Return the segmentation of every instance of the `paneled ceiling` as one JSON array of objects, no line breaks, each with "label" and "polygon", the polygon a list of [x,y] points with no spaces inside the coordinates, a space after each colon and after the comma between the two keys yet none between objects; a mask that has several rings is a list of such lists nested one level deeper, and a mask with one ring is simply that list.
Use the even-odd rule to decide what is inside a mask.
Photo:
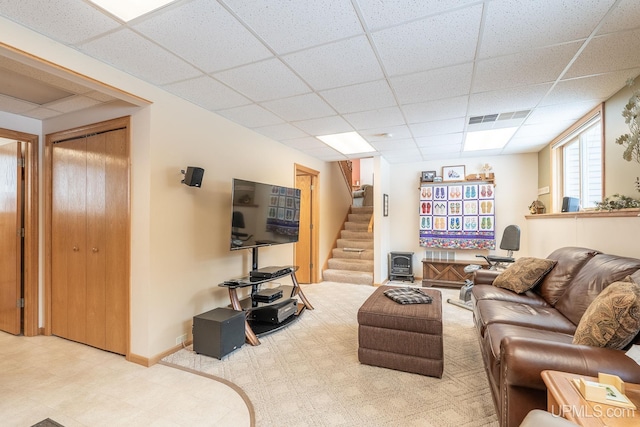
[{"label": "paneled ceiling", "polygon": [[[640,75],[640,0],[482,0],[180,0],[126,24],[84,0],[0,0],[0,15],[124,71],[275,140],[325,161],[341,160],[346,157],[321,143],[315,136],[356,130],[391,163],[537,151],[588,111],[624,87],[628,79]],[[0,63],[0,109],[42,120],[99,102],[110,102],[99,92],[79,90],[59,82],[42,80],[43,89],[16,90],[22,80],[20,65],[5,58]],[[468,124],[471,117],[497,115],[499,119],[489,126],[516,124],[519,130],[503,149],[468,153],[462,152],[464,133],[481,125]]]}]

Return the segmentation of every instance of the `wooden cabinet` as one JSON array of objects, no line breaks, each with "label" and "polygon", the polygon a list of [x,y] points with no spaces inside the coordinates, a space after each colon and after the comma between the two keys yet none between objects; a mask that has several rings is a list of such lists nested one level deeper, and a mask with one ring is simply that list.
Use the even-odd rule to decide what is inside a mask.
[{"label": "wooden cabinet", "polygon": [[473,273],[465,273],[464,268],[471,264],[487,267],[486,261],[473,261],[467,260],[453,261],[435,260],[423,259],[423,273],[422,286],[439,286],[460,288],[464,284],[467,279],[472,280]]},{"label": "wooden cabinet", "polygon": [[124,355],[127,349],[128,321],[129,233],[128,219],[129,205],[129,189],[128,130],[120,128],[71,138],[54,143],[52,148],[51,195],[51,310],[52,334]]}]

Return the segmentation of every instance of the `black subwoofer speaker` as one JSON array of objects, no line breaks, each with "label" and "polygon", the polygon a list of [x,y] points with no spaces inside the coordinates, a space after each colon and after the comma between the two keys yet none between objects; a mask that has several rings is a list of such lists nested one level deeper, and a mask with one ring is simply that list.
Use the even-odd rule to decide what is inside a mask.
[{"label": "black subwoofer speaker", "polygon": [[218,308],[193,317],[193,348],[196,353],[202,354],[220,359],[224,356],[239,348],[244,344],[245,338],[245,313],[226,308]]},{"label": "black subwoofer speaker", "polygon": [[182,182],[188,186],[201,187],[202,180],[204,172],[204,169],[197,167],[187,167],[184,180]]}]

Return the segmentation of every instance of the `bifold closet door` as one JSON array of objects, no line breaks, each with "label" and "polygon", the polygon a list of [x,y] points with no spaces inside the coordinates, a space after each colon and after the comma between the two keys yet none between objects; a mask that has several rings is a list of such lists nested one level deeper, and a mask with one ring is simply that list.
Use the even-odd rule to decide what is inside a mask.
[{"label": "bifold closet door", "polygon": [[128,202],[128,154],[125,130],[120,129],[54,144],[52,158],[52,334],[121,354],[126,353],[127,304],[126,285],[128,271],[127,234]]}]

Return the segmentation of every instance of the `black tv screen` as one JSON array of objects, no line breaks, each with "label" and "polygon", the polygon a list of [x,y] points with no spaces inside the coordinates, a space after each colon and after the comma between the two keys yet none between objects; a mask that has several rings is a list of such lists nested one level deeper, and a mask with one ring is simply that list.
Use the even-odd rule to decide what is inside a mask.
[{"label": "black tv screen", "polygon": [[299,233],[300,199],[300,190],[292,188],[233,178],[232,188],[231,242],[230,249],[234,250],[297,242]]}]

